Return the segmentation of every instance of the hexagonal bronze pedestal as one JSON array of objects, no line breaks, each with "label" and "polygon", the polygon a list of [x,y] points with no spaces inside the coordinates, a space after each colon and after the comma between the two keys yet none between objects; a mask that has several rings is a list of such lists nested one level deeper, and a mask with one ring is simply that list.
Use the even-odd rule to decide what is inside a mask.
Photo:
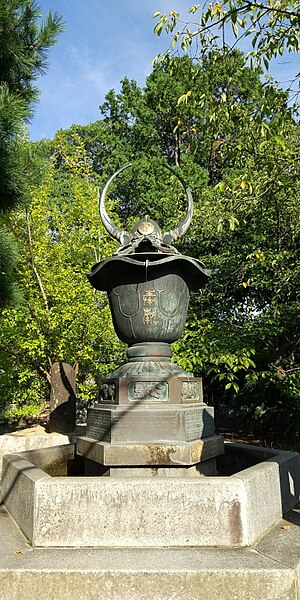
[{"label": "hexagonal bronze pedestal", "polygon": [[86,436],[78,439],[77,452],[86,458],[86,473],[112,476],[155,475],[180,476],[184,475],[215,474],[215,457],[223,452],[223,439],[215,434],[213,408],[206,405],[202,399],[202,379],[191,377],[159,377],[154,372],[153,376],[113,377],[101,380],[99,388],[99,403],[89,410]]}]

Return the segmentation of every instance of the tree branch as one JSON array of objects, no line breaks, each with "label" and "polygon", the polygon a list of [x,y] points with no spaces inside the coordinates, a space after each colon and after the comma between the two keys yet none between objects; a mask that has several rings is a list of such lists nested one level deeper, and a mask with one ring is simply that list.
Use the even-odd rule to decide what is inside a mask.
[{"label": "tree branch", "polygon": [[26,209],[26,218],[28,234],[29,247],[32,267],[34,273],[43,299],[49,331],[50,338],[51,342],[52,350],[54,354],[54,360],[56,359],[55,352],[54,334],[51,319],[49,306],[47,296],[42,281],[35,263],[33,251],[32,234],[31,235],[30,219],[28,211]]},{"label": "tree branch", "polygon": [[8,354],[16,358],[21,362],[26,365],[31,364],[31,366],[35,369],[40,372],[50,385],[51,383],[51,377],[49,372],[45,369],[38,363],[33,359],[27,355],[26,354],[26,358],[21,355],[18,351],[14,349],[0,348],[0,352]]}]

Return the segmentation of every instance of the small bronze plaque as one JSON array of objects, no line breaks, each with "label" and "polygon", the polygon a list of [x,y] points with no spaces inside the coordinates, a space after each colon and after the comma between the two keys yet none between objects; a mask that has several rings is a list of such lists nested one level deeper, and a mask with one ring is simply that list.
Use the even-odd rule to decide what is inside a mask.
[{"label": "small bronze plaque", "polygon": [[201,437],[203,425],[202,411],[200,412],[196,410],[190,412],[185,415],[186,441],[192,441]]},{"label": "small bronze plaque", "polygon": [[154,408],[142,410],[124,412],[123,417],[113,422],[112,435],[112,442],[115,443],[151,443],[157,441],[174,441],[174,435],[177,440],[180,439],[180,416],[177,411],[157,410]]},{"label": "small bronze plaque", "polygon": [[186,441],[190,442],[194,440],[214,435],[215,431],[214,428],[213,411],[212,407],[206,407],[203,409],[195,409],[188,411],[185,415],[185,423]]},{"label": "small bronze plaque", "polygon": [[88,415],[87,432],[87,436],[92,439],[105,442],[110,443],[111,439],[111,417],[110,412],[104,412],[103,409],[97,410],[90,409]]}]

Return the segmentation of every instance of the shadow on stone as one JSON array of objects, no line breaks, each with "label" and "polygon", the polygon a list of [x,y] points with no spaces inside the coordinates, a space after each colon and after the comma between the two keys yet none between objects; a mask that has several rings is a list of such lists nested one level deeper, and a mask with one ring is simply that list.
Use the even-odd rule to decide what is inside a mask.
[{"label": "shadow on stone", "polygon": [[69,433],[75,430],[76,423],[76,376],[73,367],[67,363],[63,362],[54,362],[51,368],[51,383],[50,406],[50,414],[48,426],[48,432]]}]

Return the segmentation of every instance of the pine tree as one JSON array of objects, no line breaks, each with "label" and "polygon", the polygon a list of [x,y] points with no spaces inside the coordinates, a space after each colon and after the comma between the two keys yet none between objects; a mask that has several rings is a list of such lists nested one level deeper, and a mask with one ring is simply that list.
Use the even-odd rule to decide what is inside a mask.
[{"label": "pine tree", "polygon": [[[39,7],[34,0],[0,0],[0,211],[1,215],[12,209],[18,204],[24,202],[26,198],[27,182],[29,178],[30,161],[28,161],[26,145],[22,139],[24,126],[32,114],[33,106],[38,98],[38,90],[34,84],[39,75],[44,73],[47,66],[47,51],[56,41],[57,35],[62,29],[61,19],[50,11],[42,24],[39,20],[41,16]],[[13,273],[18,254],[16,245],[11,241],[7,229],[0,227],[0,308],[16,299]]]}]

